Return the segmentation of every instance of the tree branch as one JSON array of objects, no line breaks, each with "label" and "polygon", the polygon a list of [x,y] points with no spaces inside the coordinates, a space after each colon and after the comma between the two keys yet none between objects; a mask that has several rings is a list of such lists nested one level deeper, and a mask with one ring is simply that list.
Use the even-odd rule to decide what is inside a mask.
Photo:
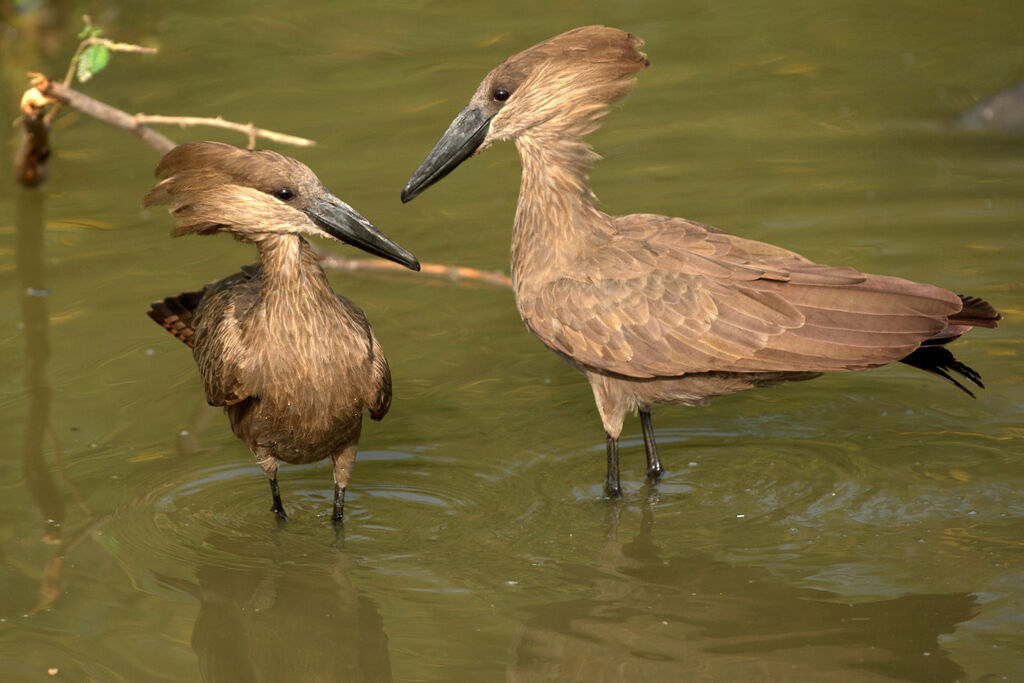
[{"label": "tree branch", "polygon": [[[311,146],[317,144],[312,140],[256,127],[251,123],[245,124],[227,121],[220,117],[211,118],[199,117],[178,117],[140,114],[132,115],[81,93],[67,86],[52,80],[42,74],[30,74],[32,88],[26,92],[22,102],[22,123],[29,138],[27,145],[37,152],[46,147],[44,139],[40,145],[40,132],[45,136],[45,126],[41,112],[44,105],[56,103],[63,104],[139,138],[160,153],[164,154],[174,147],[176,143],[149,127],[147,123],[174,124],[182,127],[204,125],[240,131],[250,137],[250,148],[255,138],[265,138],[276,142],[300,146]],[[25,185],[28,178],[21,169],[30,167],[29,158],[23,151],[18,163],[20,181]]]},{"label": "tree branch", "polygon": [[[16,178],[23,186],[36,187],[46,179],[46,161],[51,152],[49,141],[49,126],[58,109],[64,105],[137,137],[159,153],[165,154],[177,145],[174,141],[151,128],[146,124],[168,124],[183,127],[204,125],[237,131],[248,135],[250,149],[255,148],[256,138],[262,138],[285,144],[308,147],[317,144],[312,140],[259,128],[251,123],[245,124],[227,121],[220,117],[171,116],[139,114],[132,115],[81,93],[69,87],[79,61],[90,47],[99,46],[111,51],[155,53],[155,49],[100,38],[89,17],[85,16],[86,31],[73,57],[63,83],[52,80],[43,74],[30,73],[32,87],[23,94],[21,123],[25,134],[25,141],[15,161]],[[426,263],[421,265],[421,273],[454,281],[474,280],[505,288],[511,288],[511,279],[504,272],[480,270],[473,268]],[[316,248],[317,256],[324,268],[347,271],[406,272],[399,264],[377,259],[350,259]],[[95,71],[105,66],[105,60]]]},{"label": "tree branch", "polygon": [[51,80],[44,75],[36,73],[31,75],[33,88],[49,101],[63,104],[137,137],[162,154],[176,146],[173,141],[145,125],[141,125],[130,114],[87,96],[69,87]]}]

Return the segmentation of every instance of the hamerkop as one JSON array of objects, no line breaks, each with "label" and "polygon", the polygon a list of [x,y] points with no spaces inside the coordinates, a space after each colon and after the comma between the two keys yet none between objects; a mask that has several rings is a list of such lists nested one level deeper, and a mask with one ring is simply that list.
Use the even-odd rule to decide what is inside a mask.
[{"label": "hamerkop", "polygon": [[491,71],[406,185],[401,198],[407,202],[495,140],[513,139],[522,161],[522,180],[512,235],[511,267],[516,305],[525,324],[543,343],[589,379],[607,436],[607,495],[619,496],[618,441],[627,409],[640,411],[649,478],[662,474],[649,413],[653,403],[704,404],[708,398],[825,373],[866,369],[900,361],[936,373],[967,390],[949,374],[952,370],[981,387],[980,376],[941,347],[973,326],[995,327],[1001,316],[986,302],[925,284],[817,264],[784,248],[734,236],[692,221],[649,214],[611,216],[595,209],[586,174],[596,156],[581,139],[596,129],[612,103],[632,87],[632,75],[649,65],[637,36],[611,28],[591,25],[558,35],[513,56]]},{"label": "hamerkop", "polygon": [[272,512],[287,520],[278,489],[277,474],[279,462],[308,463],[332,457],[335,486],[332,519],[342,520],[345,490],[355,461],[364,407],[376,421],[387,413],[392,395],[389,365],[363,311],[349,300],[335,294],[303,234],[329,236],[418,271],[418,260],[325,188],[308,166],[271,151],[247,151],[222,143],[194,142],[175,147],[162,158],[156,172],[162,180],[144,197],[143,206],[171,203],[170,212],[180,220],[172,235],[225,233],[257,246],[260,262],[222,280],[153,304],[147,314],[192,348],[210,405],[226,408],[235,435],[247,445],[269,480],[273,499]]}]

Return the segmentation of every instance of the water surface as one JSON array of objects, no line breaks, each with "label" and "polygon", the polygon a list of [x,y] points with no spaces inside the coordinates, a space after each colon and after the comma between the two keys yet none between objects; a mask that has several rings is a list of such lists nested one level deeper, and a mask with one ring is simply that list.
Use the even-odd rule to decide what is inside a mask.
[{"label": "water surface", "polygon": [[[525,331],[506,288],[408,275],[331,274],[333,285],[364,307],[391,361],[396,397],[384,423],[367,423],[348,496],[344,538],[330,527],[330,466],[283,467],[279,478],[292,523],[276,525],[264,477],[218,411],[207,408],[190,353],[143,315],[148,303],[227,274],[253,258],[252,249],[225,238],[168,240],[171,221],[162,209],[140,210],[158,156],[136,140],[73,113],[58,122],[48,184],[40,191],[21,190],[0,170],[0,439],[0,651],[7,679],[39,680],[52,668],[70,680],[388,680],[1013,680],[1023,676],[1024,508],[1021,263],[1024,234],[1024,137],[959,131],[956,116],[983,98],[1024,79],[1021,3],[835,3],[522,2],[505,14],[471,2],[323,3],[283,7],[273,3],[88,3],[110,37],[159,46],[159,57],[120,56],[84,90],[130,112],[222,116],[317,139],[312,150],[274,148],[306,161],[332,189],[424,261],[505,270],[520,166],[511,145],[494,147],[406,206],[399,190],[486,72],[511,53],[575,25],[604,22],[642,35],[652,66],[591,141],[605,158],[591,176],[604,210],[680,215],[791,248],[817,260],[939,284],[991,300],[1007,317],[998,331],[975,331],[954,348],[989,386],[974,401],[934,377],[900,366],[723,398],[707,409],[659,408],[653,417],[668,474],[656,488],[645,485],[639,423],[628,420],[622,444],[624,499],[603,501],[604,438],[587,384]],[[62,73],[78,28],[74,15],[45,31],[21,14],[2,35],[3,120],[12,121],[27,70]],[[173,139],[245,140],[215,131],[165,130]]]}]

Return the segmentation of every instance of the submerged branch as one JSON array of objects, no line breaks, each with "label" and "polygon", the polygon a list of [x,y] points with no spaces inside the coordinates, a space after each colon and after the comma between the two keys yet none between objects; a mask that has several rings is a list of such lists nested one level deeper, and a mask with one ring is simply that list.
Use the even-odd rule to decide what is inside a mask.
[{"label": "submerged branch", "polygon": [[23,94],[20,107],[22,113],[21,124],[25,134],[23,143],[15,159],[15,173],[18,180],[24,187],[37,187],[46,180],[46,162],[51,152],[49,144],[49,130],[45,115],[45,106],[49,101],[35,87]]},{"label": "submerged branch", "polygon": [[[511,288],[512,282],[508,275],[499,271],[485,271],[474,268],[428,263],[422,263],[420,273],[448,279],[456,282],[466,280],[478,281],[505,288]],[[361,271],[396,273],[411,273],[406,267],[396,263],[379,259],[351,259],[314,247],[314,252],[322,266],[326,269],[354,272]]]}]

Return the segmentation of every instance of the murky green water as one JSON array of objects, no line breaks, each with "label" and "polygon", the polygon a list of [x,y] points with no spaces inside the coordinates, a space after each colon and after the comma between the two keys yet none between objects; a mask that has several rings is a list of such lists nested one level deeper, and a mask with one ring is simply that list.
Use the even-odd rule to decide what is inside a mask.
[{"label": "murky green water", "polygon": [[[1024,230],[1024,137],[967,134],[952,127],[959,110],[1024,78],[1021,3],[787,2],[524,2],[501,12],[471,2],[275,3],[87,3],[110,37],[160,46],[159,57],[119,57],[85,91],[132,112],[219,115],[317,139],[316,149],[295,151],[335,191],[425,261],[506,270],[519,164],[511,145],[494,148],[406,207],[397,200],[401,187],[487,70],[511,53],[571,26],[605,22],[643,35],[653,65],[592,141],[606,159],[591,176],[606,211],[679,214],[792,248],[820,261],[929,281],[991,300],[1007,317],[998,331],[976,331],[956,345],[957,355],[983,374],[989,387],[974,401],[923,373],[898,367],[733,396],[704,409],[660,408],[654,420],[668,473],[656,490],[642,485],[643,452],[638,421],[626,424],[622,502],[601,500],[605,439],[586,383],[524,330],[507,289],[407,275],[334,274],[333,285],[365,308],[392,362],[396,398],[385,422],[366,424],[340,539],[327,521],[331,492],[329,465],[282,468],[282,493],[294,521],[280,529],[270,513],[266,481],[218,411],[207,408],[190,353],[143,315],[149,302],[222,276],[254,258],[249,248],[225,238],[169,240],[170,217],[138,208],[158,157],[136,140],[74,114],[58,123],[50,181],[42,192],[18,190],[0,163],[0,469],[0,653],[5,680],[119,680],[905,680],[1014,680],[1024,676],[1021,606],[1024,599],[1024,387],[1021,283]],[[3,121],[11,121],[27,70],[61,74],[79,25],[71,14],[62,33],[33,34],[24,15],[2,34]],[[245,140],[213,132],[166,130],[175,139]]]}]

